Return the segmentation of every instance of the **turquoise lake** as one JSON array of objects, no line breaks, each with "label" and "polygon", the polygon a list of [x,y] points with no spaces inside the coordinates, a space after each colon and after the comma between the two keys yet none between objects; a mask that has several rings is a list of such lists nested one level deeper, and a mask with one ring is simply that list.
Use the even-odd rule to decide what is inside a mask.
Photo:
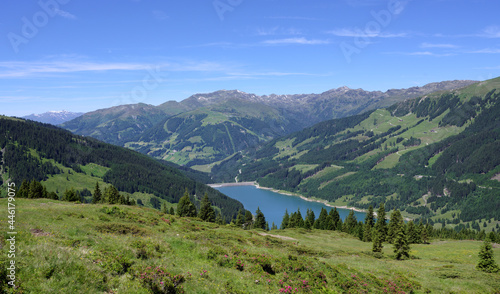
[{"label": "turquoise lake", "polygon": [[[313,210],[316,218],[318,218],[321,210],[323,208],[327,209],[328,213],[333,208],[318,202],[313,202],[307,201],[295,196],[289,196],[267,190],[257,188],[256,186],[247,186],[213,187],[230,197],[239,201],[243,204],[245,208],[254,214],[258,207],[264,213],[266,220],[271,228],[273,221],[279,228],[286,208],[289,213],[295,212],[299,207],[303,217],[305,217],[308,208]],[[343,220],[349,215],[350,210],[336,208]],[[366,214],[362,212],[355,212],[355,215],[358,221],[364,221],[365,216]]]}]

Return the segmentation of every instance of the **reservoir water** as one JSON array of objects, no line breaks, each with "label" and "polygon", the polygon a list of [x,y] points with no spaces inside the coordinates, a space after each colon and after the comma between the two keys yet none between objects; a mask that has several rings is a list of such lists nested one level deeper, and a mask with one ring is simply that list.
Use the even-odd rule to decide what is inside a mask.
[{"label": "reservoir water", "polygon": [[[334,208],[318,202],[307,201],[295,196],[288,196],[268,190],[258,188],[252,185],[247,186],[231,186],[213,187],[230,197],[239,201],[243,204],[245,208],[254,214],[258,207],[264,213],[266,220],[271,228],[273,221],[279,228],[286,208],[290,214],[300,208],[301,215],[304,219],[308,208],[313,210],[316,218],[318,218],[322,208],[326,208],[328,212]],[[338,208],[337,209],[343,221],[348,215],[351,210]],[[355,211],[355,215],[358,221],[364,221],[365,213]]]}]

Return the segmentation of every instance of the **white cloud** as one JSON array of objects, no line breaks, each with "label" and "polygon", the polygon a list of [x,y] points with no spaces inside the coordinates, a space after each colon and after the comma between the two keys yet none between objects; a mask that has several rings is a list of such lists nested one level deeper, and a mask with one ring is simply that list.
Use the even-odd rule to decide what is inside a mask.
[{"label": "white cloud", "polygon": [[441,57],[452,56],[456,54],[449,53],[441,54],[428,51],[417,51],[415,52],[387,52],[384,54],[396,54],[400,55],[417,56],[426,56]]},{"label": "white cloud", "polygon": [[500,49],[496,49],[486,48],[484,49],[483,49],[472,51],[467,52],[467,53],[480,54],[500,54]]},{"label": "white cloud", "polygon": [[341,37],[369,37],[374,38],[372,37],[387,38],[397,38],[406,37],[409,35],[405,33],[392,33],[378,32],[380,33],[365,32],[360,29],[354,28],[339,28],[341,29],[336,29],[326,32],[330,34]]},{"label": "white cloud", "polygon": [[299,30],[294,28],[283,28],[279,26],[274,26],[276,27],[268,28],[258,28],[256,34],[259,36],[284,35],[300,35],[303,33]]},{"label": "white cloud", "polygon": [[484,29],[480,35],[480,36],[488,38],[500,38],[500,27],[498,26],[489,26]]},{"label": "white cloud", "polygon": [[449,49],[458,48],[458,46],[451,44],[439,44],[427,43],[423,43],[419,46],[422,48],[445,48]]},{"label": "white cloud", "polygon": [[80,61],[51,61],[25,62],[8,61],[4,62],[0,62],[0,78],[19,78],[37,76],[51,74],[59,74],[81,72],[123,71],[145,71],[153,69],[158,69],[162,71],[184,71],[211,72],[228,70],[229,68],[219,63],[202,61],[200,62],[188,61],[173,63],[164,62],[158,63],[104,63]]},{"label": "white cloud", "polygon": [[267,40],[263,42],[263,44],[272,45],[290,44],[311,45],[329,44],[330,42],[327,40],[310,39],[302,38],[287,38],[285,39],[281,39]]},{"label": "white cloud", "polygon": [[69,19],[74,19],[78,18],[74,15],[66,11],[58,9],[55,10],[56,14],[64,18]]}]

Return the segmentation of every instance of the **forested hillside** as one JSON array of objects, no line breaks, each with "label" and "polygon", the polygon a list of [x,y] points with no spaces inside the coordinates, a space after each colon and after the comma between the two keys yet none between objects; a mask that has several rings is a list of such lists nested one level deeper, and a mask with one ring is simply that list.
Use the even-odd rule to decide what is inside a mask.
[{"label": "forested hillside", "polygon": [[[4,179],[10,178],[14,182],[20,185],[23,180],[36,180],[47,186],[48,192],[55,192],[62,198],[63,189],[71,188],[92,190],[96,182],[108,183],[113,185],[120,191],[132,194],[136,193],[149,195],[148,199],[162,199],[171,203],[177,203],[187,188],[190,195],[196,195],[198,203],[202,196],[207,193],[211,203],[220,209],[222,215],[229,220],[235,217],[238,210],[243,208],[242,204],[201,183],[189,178],[186,174],[205,181],[206,177],[194,172],[177,170],[169,163],[160,161],[130,150],[105,143],[89,137],[73,135],[69,132],[50,125],[1,117],[0,122],[0,149],[2,149],[4,163],[3,174]],[[159,201],[155,201],[154,206],[158,206]]]},{"label": "forested hillside", "polygon": [[231,181],[236,176],[242,181],[257,180],[260,185],[293,192],[338,204],[366,208],[385,202],[388,210],[400,209],[408,216],[414,218],[423,217],[455,228],[470,227],[479,228],[479,223],[483,223],[483,228],[495,229],[493,220],[500,221],[500,184],[498,180],[500,168],[500,91],[500,77],[454,91],[446,91],[404,101],[385,109],[381,109],[355,116],[323,122],[288,136],[276,139],[265,145],[216,165],[212,170],[219,181]]},{"label": "forested hillside", "polygon": [[196,94],[180,102],[169,101],[157,106],[149,105],[143,103],[117,106],[88,113],[74,120],[64,123],[63,127],[77,134],[90,136],[106,142],[126,147],[157,158],[192,167],[201,171],[210,172],[214,164],[247,149],[281,136],[286,135],[325,120],[344,117],[387,106],[399,101],[438,91],[461,88],[476,82],[468,80],[458,80],[427,84],[422,87],[414,87],[406,89],[391,89],[385,92],[341,87],[318,94],[266,95],[261,96],[236,90],[222,90],[210,93]]}]

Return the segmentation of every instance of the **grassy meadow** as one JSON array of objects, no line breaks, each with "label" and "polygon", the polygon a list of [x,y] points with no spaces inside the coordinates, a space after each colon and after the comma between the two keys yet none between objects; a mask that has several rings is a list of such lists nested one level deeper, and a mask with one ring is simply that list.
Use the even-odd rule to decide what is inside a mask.
[{"label": "grassy meadow", "polygon": [[[334,231],[291,229],[266,232],[259,230],[245,230],[229,225],[220,225],[202,222],[197,219],[167,215],[153,209],[133,206],[77,204],[43,199],[16,199],[16,275],[17,293],[288,293],[500,293],[500,274],[489,274],[475,270],[481,241],[432,240],[430,245],[411,245],[412,260],[399,261],[393,260],[392,245],[385,244],[382,255],[372,254],[371,243],[364,243],[347,234]],[[8,237],[6,233],[1,240],[1,277],[3,293],[12,293],[6,284]],[[7,199],[0,199],[0,206],[5,208],[1,221],[7,226]],[[500,247],[494,244],[495,261],[500,262]]]}]

